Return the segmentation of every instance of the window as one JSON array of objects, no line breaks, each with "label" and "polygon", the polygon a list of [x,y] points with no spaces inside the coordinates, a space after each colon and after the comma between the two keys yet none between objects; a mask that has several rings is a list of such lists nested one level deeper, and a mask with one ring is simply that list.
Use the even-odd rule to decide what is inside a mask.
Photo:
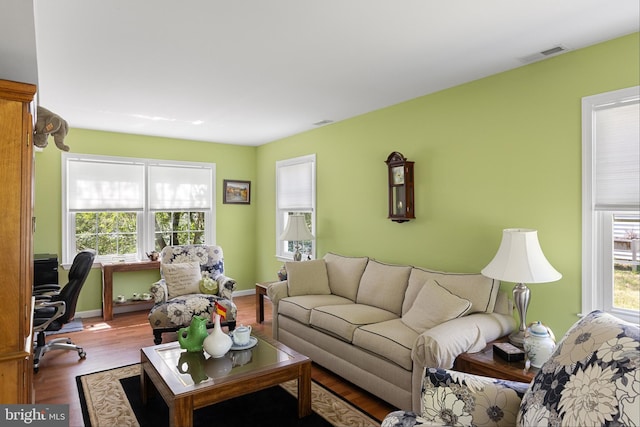
[{"label": "window", "polygon": [[71,263],[76,253],[84,249],[94,249],[97,253],[96,260],[100,262],[133,261],[147,258],[145,253],[155,250],[159,251],[167,245],[191,244],[195,243],[212,244],[215,240],[215,203],[215,165],[208,163],[181,162],[62,153],[63,221],[63,264]]},{"label": "window", "polygon": [[583,130],[583,206],[582,309],[584,314],[596,309],[609,312],[621,318],[635,322],[639,322],[640,306],[640,239],[640,87],[635,87],[583,98],[582,102]]},{"label": "window", "polygon": [[282,260],[292,260],[297,244],[301,246],[300,250],[303,255],[303,259],[314,258],[316,253],[314,241],[293,242],[278,240],[286,226],[289,214],[303,214],[310,231],[315,237],[316,233],[315,181],[315,155],[308,155],[302,157],[294,158],[276,162],[276,256]]}]

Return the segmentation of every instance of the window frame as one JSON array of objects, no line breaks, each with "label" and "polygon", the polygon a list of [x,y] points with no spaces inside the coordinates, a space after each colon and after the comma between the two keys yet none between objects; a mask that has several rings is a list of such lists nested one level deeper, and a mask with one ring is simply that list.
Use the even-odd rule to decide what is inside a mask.
[{"label": "window frame", "polygon": [[[294,252],[288,251],[286,243],[278,238],[282,233],[286,225],[286,218],[290,212],[301,213],[310,213],[311,219],[311,233],[316,237],[316,229],[316,154],[311,154],[298,157],[277,161],[275,170],[276,182],[276,198],[275,203],[276,217],[275,232],[276,257],[280,262],[293,261]],[[280,192],[282,185],[279,181],[279,170],[284,167],[296,165],[297,164],[310,164],[311,168],[311,188],[309,189],[311,193],[311,206],[293,210],[280,209],[279,198]],[[311,241],[311,255],[312,260],[316,258],[316,238]]]},{"label": "window frame", "polygon": [[[205,222],[205,244],[216,244],[216,163],[165,160],[146,158],[136,158],[73,153],[62,153],[61,159],[62,181],[62,265],[71,265],[76,253],[75,224],[75,212],[69,210],[68,177],[68,165],[71,160],[76,161],[120,163],[128,164],[133,163],[142,164],[144,168],[144,203],[142,209],[136,211],[137,233],[137,252],[134,257],[125,257],[125,261],[134,262],[147,259],[146,253],[155,250],[155,213],[166,211],[174,212],[181,211],[199,211],[204,212]],[[211,180],[209,185],[211,189],[211,201],[209,208],[185,208],[151,209],[149,202],[150,174],[149,169],[153,166],[166,166],[188,168],[198,168],[210,170]],[[96,256],[96,262],[113,262],[114,254]],[[128,212],[133,211],[125,209],[119,210],[115,208],[115,212]],[[108,209],[96,209],[95,211],[105,211]]]},{"label": "window frame", "polygon": [[629,102],[640,98],[640,86],[636,86],[586,97],[582,98],[582,311],[581,315],[585,315],[594,310],[601,310],[612,314],[622,319],[636,323],[639,319],[640,311],[624,309],[613,306],[614,297],[613,268],[613,237],[612,228],[614,215],[625,212],[638,212],[634,206],[614,208],[610,210],[595,210],[595,164],[596,160],[595,149],[595,128],[594,119],[596,110],[600,107],[615,103]]}]

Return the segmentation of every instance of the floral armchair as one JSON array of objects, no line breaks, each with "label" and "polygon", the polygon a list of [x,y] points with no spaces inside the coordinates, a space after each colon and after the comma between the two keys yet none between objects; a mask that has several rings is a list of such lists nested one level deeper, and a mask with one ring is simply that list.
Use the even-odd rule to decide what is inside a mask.
[{"label": "floral armchair", "polygon": [[213,327],[212,314],[217,312],[222,313],[225,320],[220,322],[231,330],[235,329],[237,309],[231,298],[236,286],[235,280],[224,275],[223,249],[219,246],[199,245],[185,245],[183,246],[167,246],[160,253],[160,267],[161,279],[150,287],[150,291],[155,303],[150,312],[148,318],[153,331],[155,344],[162,343],[162,333],[173,332],[190,325],[193,315],[208,318],[208,327]]},{"label": "floral armchair", "polygon": [[640,426],[640,326],[626,322],[600,311],[594,311],[574,324],[558,344],[550,359],[542,366],[530,384],[506,381],[460,373],[448,370],[432,368],[426,369],[422,390],[422,414],[400,411],[391,412],[383,421],[382,427],[409,427],[417,425],[478,426]]}]

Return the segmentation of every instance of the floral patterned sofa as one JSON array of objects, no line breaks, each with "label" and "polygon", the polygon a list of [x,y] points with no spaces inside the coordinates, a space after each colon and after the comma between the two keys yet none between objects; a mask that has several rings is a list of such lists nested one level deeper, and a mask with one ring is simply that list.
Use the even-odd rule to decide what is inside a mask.
[{"label": "floral patterned sofa", "polygon": [[558,344],[550,359],[543,365],[530,384],[507,381],[471,375],[443,369],[427,368],[422,387],[421,414],[403,411],[392,412],[383,420],[382,427],[409,427],[417,425],[478,426],[640,426],[640,329],[638,325],[626,322],[600,311],[594,311],[574,324]]},{"label": "floral patterned sofa", "polygon": [[150,292],[155,302],[148,317],[154,336],[154,344],[162,343],[162,333],[175,332],[191,323],[192,317],[196,315],[209,319],[207,327],[213,327],[212,314],[217,310],[223,313],[224,321],[220,324],[229,326],[229,330],[235,329],[237,309],[231,298],[236,286],[235,280],[224,275],[224,267],[223,252],[221,246],[197,245],[186,245],[182,246],[167,246],[160,253],[160,269],[161,279],[150,287]]}]

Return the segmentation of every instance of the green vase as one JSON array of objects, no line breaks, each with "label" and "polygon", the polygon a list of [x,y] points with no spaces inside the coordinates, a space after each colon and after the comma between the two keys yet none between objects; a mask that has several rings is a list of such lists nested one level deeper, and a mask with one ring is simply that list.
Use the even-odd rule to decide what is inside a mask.
[{"label": "green vase", "polygon": [[201,352],[203,349],[203,342],[208,335],[206,327],[207,323],[206,319],[199,316],[194,316],[189,326],[189,327],[179,329],[177,337],[181,348],[185,349],[189,352]]}]

